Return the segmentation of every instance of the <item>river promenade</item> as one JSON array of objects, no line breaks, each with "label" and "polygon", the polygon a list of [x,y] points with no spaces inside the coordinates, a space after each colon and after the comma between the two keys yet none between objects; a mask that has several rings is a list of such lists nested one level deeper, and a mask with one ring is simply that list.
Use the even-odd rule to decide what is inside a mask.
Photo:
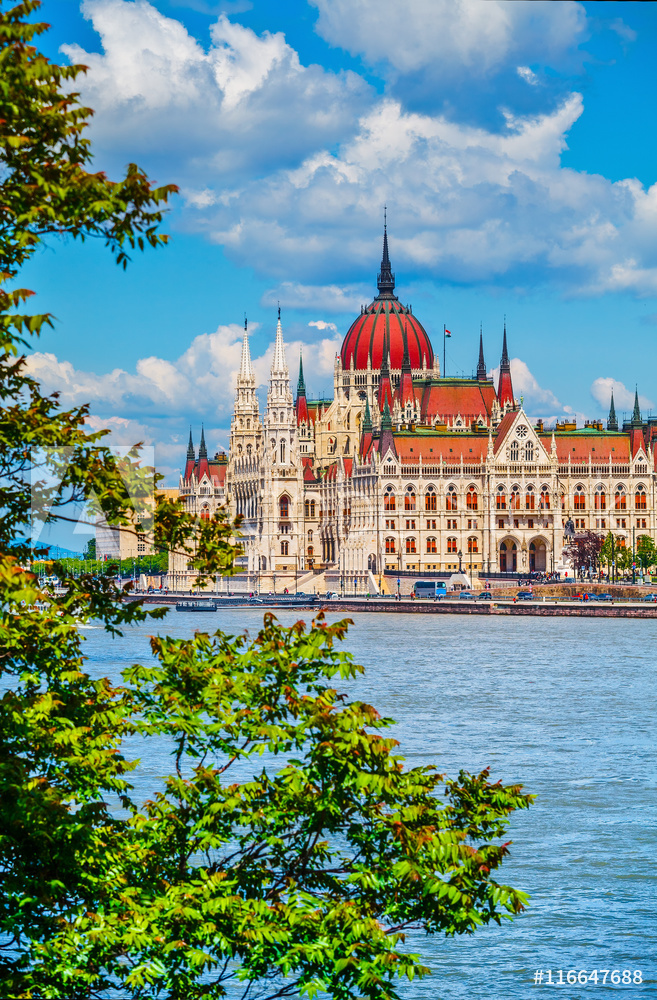
[{"label": "river promenade", "polygon": [[308,610],[328,612],[439,615],[546,617],[631,618],[657,619],[657,603],[626,599],[618,599],[611,602],[585,601],[571,599],[539,598],[532,600],[515,600],[511,597],[501,597],[488,600],[449,597],[439,600],[419,600],[372,597],[334,597],[330,599],[296,596],[273,595],[250,598],[245,595],[210,597],[170,593],[164,595],[131,595],[128,600],[142,600],[148,604],[193,606],[200,604],[205,606],[214,605],[217,610],[244,607],[266,610]]}]

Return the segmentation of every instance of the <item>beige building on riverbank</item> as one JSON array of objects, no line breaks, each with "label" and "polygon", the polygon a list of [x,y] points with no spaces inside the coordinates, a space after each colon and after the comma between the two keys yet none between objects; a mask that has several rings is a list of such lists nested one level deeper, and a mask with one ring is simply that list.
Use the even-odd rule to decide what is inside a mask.
[{"label": "beige building on riverbank", "polygon": [[[614,532],[628,546],[643,533],[657,541],[655,453],[657,419],[642,420],[637,397],[632,419],[619,428],[612,397],[608,422],[562,423],[550,429],[531,421],[514,395],[504,327],[498,384],[488,377],[481,334],[476,374],[471,378],[445,378],[425,327],[396,295],[385,232],[377,295],[351,324],[335,362],[333,400],[308,400],[302,362],[293,398],[279,311],[265,413],[260,416],[246,328],[228,454],[209,460],[203,436],[198,458],[191,440],[178,491],[188,508],[203,518],[224,503],[244,518],[243,588],[385,590],[385,580],[402,572],[423,577],[463,570],[474,575],[566,571],[564,540],[569,531]],[[172,565],[171,585],[183,586],[189,579],[187,568]]]}]

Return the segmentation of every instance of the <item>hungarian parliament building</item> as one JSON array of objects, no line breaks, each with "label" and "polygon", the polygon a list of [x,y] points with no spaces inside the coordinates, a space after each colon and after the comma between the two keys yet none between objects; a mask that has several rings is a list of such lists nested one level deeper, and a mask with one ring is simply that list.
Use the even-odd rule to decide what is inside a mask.
[{"label": "hungarian parliament building", "polygon": [[[229,452],[209,457],[203,433],[197,455],[191,436],[178,492],[187,511],[208,519],[220,506],[241,517],[242,555],[237,561],[243,590],[347,589],[376,593],[391,575],[421,576],[462,572],[475,577],[489,574],[569,571],[566,551],[573,531],[613,532],[622,546],[646,533],[656,538],[655,466],[657,418],[642,419],[637,397],[632,418],[619,428],[612,394],[608,422],[587,421],[582,428],[569,420],[550,428],[531,420],[514,394],[504,326],[498,384],[488,377],[481,334],[476,374],[471,378],[445,377],[423,324],[396,296],[385,227],[376,298],[361,310],[347,332],[334,366],[334,395],[332,401],[308,399],[301,357],[296,392],[293,396],[279,311],[265,412],[260,415],[246,323],[231,426]],[[168,583],[177,589],[191,588],[195,573],[183,558],[173,556]]]}]

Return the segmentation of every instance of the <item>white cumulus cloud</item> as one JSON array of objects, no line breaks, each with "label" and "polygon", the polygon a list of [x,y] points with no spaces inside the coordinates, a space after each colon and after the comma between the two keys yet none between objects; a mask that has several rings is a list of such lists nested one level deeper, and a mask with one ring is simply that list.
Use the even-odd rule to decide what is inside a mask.
[{"label": "white cumulus cloud", "polygon": [[513,60],[532,63],[538,60],[558,64],[584,36],[586,29],[586,11],[582,4],[567,0],[408,0],[404,3],[393,0],[309,0],[319,11],[317,30],[326,40],[366,59],[373,66],[385,61],[398,73],[415,73],[419,68],[430,66],[437,75],[485,76]]},{"label": "white cumulus cloud", "polygon": [[[603,409],[609,409],[612,391],[613,391],[615,407],[619,411],[632,411],[634,407],[635,395],[635,390],[629,389],[622,382],[610,377],[600,377],[595,379],[590,388],[591,395]],[[652,410],[655,405],[651,399],[639,393],[639,402],[642,410]]]},{"label": "white cumulus cloud", "polygon": [[174,180],[191,189],[200,187],[200,198],[214,197],[204,190],[204,178],[235,180],[296,161],[321,144],[336,142],[351,130],[370,93],[370,86],[354,72],[331,73],[316,65],[304,66],[281,32],[259,34],[221,15],[211,29],[211,44],[205,49],[177,19],[165,16],[146,0],[83,0],[82,9],[100,37],[102,52],[90,52],[73,43],[61,47],[71,61],[87,65],[90,71],[76,83],[84,100],[96,110],[92,129],[97,157],[111,166],[121,166],[128,157],[158,171],[159,179]]}]

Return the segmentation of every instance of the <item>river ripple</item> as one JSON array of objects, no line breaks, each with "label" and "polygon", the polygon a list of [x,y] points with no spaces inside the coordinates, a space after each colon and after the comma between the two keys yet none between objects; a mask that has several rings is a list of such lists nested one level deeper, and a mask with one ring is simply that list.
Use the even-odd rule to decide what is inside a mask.
[{"label": "river ripple", "polygon": [[[655,740],[657,673],[655,667],[656,621],[357,614],[345,645],[367,671],[349,687],[350,695],[369,702],[398,721],[393,733],[410,765],[432,763],[449,775],[490,766],[494,778],[520,783],[539,796],[533,808],[512,817],[512,855],[502,870],[502,879],[531,893],[530,909],[511,924],[481,929],[474,937],[449,940],[419,936],[408,942],[434,971],[432,976],[403,989],[409,1000],[473,1000],[477,998],[525,998],[556,994],[570,1000],[607,996],[621,989],[634,995],[657,996],[657,894],[655,858],[657,843],[657,759]],[[149,658],[147,638],[154,625],[132,628],[123,639],[113,640],[100,630],[85,631],[91,669],[116,677],[124,665]],[[642,969],[643,986],[535,986],[534,970],[596,969]],[[198,629],[221,628],[230,633],[258,629],[262,612],[237,609],[212,614],[171,615],[159,631],[182,637]],[[140,770],[144,790],[170,767],[165,747],[154,748]],[[281,612],[281,621],[289,623],[297,616]]]}]

